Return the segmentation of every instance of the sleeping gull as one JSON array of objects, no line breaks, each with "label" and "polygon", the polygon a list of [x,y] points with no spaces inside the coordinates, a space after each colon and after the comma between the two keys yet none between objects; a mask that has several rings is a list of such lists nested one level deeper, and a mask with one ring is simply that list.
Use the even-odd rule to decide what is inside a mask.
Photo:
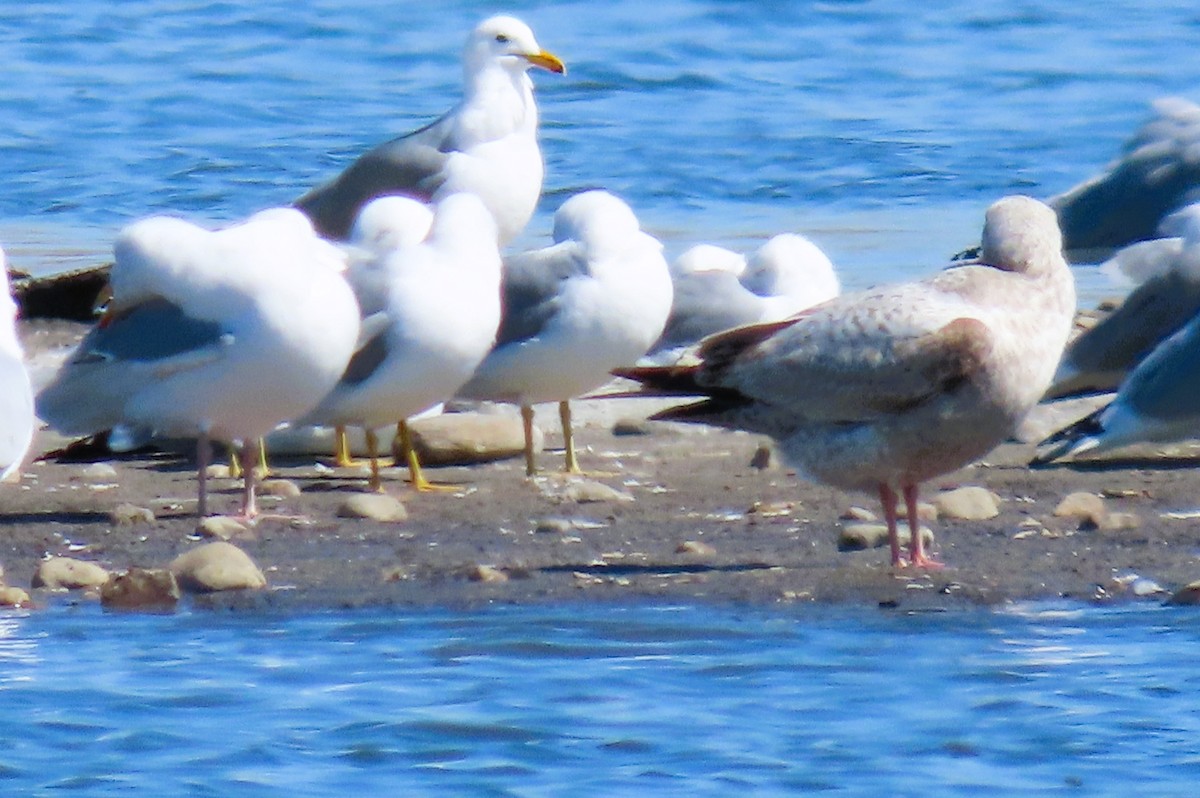
[{"label": "sleeping gull", "polygon": [[1169,213],[1200,198],[1200,107],[1184,98],[1166,97],[1153,102],[1154,117],[1142,126],[1125,145],[1121,156],[1108,166],[1105,172],[1048,201],[1058,214],[1066,250],[1111,250],[1137,241],[1155,238],[1157,224]]},{"label": "sleeping gull", "polygon": [[[741,259],[736,253],[706,244],[703,259],[696,255],[696,246],[686,251],[672,267],[674,290],[672,309],[663,333],[647,359],[664,364],[679,356],[683,348],[694,344],[704,337],[735,326],[779,320],[838,295],[840,286],[832,264],[817,246],[802,236],[788,233],[774,236],[754,253],[735,274],[732,268],[736,262],[723,257],[720,252]],[[690,259],[684,266],[678,263],[685,258]]]},{"label": "sleeping gull", "polygon": [[[371,490],[381,490],[375,428],[401,420],[401,436],[414,487],[422,491],[432,487],[424,480],[403,421],[450,397],[469,378],[494,343],[500,318],[501,261],[495,238],[495,223],[481,201],[473,195],[459,192],[436,203],[429,232],[423,241],[403,243],[379,254],[367,268],[353,269],[350,276],[363,307],[365,327],[371,325],[374,312],[382,312],[385,321],[354,355],[337,385],[300,423],[364,427],[371,461]],[[379,211],[373,202],[363,213]]]},{"label": "sleeping gull", "polygon": [[571,197],[555,213],[552,246],[506,258],[503,282],[503,315],[495,347],[458,395],[464,398],[509,402],[520,405],[525,431],[526,471],[531,477],[536,471],[532,441],[533,403],[558,402],[566,452],[565,468],[568,473],[580,473],[574,447],[569,401],[608,382],[612,368],[633,365],[660,335],[671,305],[672,285],[660,242],[640,230],[637,218],[627,204],[606,191],[588,191]]},{"label": "sleeping gull", "polygon": [[113,296],[103,316],[36,402],[40,417],[64,434],[89,434],[125,423],[165,435],[198,436],[199,515],[207,513],[206,471],[210,439],[242,442],[246,467],[242,517],[256,515],[251,443],[281,423],[307,412],[334,386],[353,352],[360,328],[357,303],[343,276],[344,260],[334,247],[317,237],[307,219],[295,209],[270,209],[241,224],[212,232],[177,218],[153,217],[133,223],[117,235],[110,281]]},{"label": "sleeping gull", "polygon": [[1143,279],[1116,310],[1070,343],[1045,398],[1056,399],[1079,395],[1115,391],[1131,370],[1163,341],[1200,313],[1200,205],[1191,205],[1169,217],[1163,224],[1163,231],[1176,233],[1177,237],[1158,240],[1177,244],[1164,243],[1147,256],[1146,248],[1151,242],[1135,245],[1140,251],[1136,269]]},{"label": "sleeping gull", "polygon": [[1200,372],[1200,317],[1196,317],[1163,342],[1128,375],[1111,403],[1049,437],[1041,443],[1032,464],[1039,465],[1088,452],[1098,453],[1139,442],[1170,442],[1196,438],[1200,432],[1200,394],[1197,390],[1197,376]]},{"label": "sleeping gull", "polygon": [[17,307],[10,293],[4,252],[0,249],[0,483],[17,477],[22,462],[31,444],[34,428],[33,402],[30,379],[24,363],[22,349],[16,334]]},{"label": "sleeping gull", "polygon": [[[691,365],[634,369],[617,372],[644,383],[644,393],[708,396],[702,402],[665,410],[655,418],[711,424],[763,433],[777,439],[784,456],[809,478],[843,489],[878,490],[889,531],[892,564],[903,565],[897,529],[898,493],[904,496],[910,530],[916,530],[919,483],[966,465],[1005,439],[1045,391],[1067,338],[1075,306],[1074,280],[1061,252],[1061,240],[1052,210],[1028,197],[1008,197],[987,209],[980,260],[956,265],[924,280],[845,295],[783,321],[739,328],[705,339]],[[909,563],[918,567],[938,567],[924,552],[920,534],[911,534]]]},{"label": "sleeping gull", "polygon": [[436,200],[459,191],[477,194],[496,220],[500,245],[506,244],[522,230],[531,218],[541,193],[544,166],[537,139],[538,114],[528,70],[534,66],[558,73],[566,71],[561,59],[539,47],[530,28],[520,20],[506,16],[494,16],[479,24],[469,36],[463,53],[464,95],[462,102],[441,118],[411,134],[380,144],[360,157],[335,179],[305,194],[296,203],[323,236],[345,239],[360,208],[370,199],[385,194],[406,194],[425,201]]}]

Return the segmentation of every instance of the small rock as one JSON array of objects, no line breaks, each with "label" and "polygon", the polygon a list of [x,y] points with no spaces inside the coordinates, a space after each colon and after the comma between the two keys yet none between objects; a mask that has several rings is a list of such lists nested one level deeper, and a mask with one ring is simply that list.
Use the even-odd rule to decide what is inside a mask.
[{"label": "small rock", "polygon": [[102,462],[90,463],[77,471],[75,478],[88,483],[102,483],[115,482],[118,476],[117,471],[111,464]]},{"label": "small rock", "polygon": [[13,608],[25,608],[31,606],[31,599],[27,592],[19,587],[5,586],[0,586],[0,607]]},{"label": "small rock", "polygon": [[150,508],[141,507],[128,503],[121,503],[111,510],[109,516],[111,522],[118,526],[129,526],[152,523],[156,520],[154,512]]},{"label": "small rock", "polygon": [[[524,433],[522,421],[518,416],[505,413],[482,413],[472,412],[450,413],[413,420],[410,425],[413,446],[422,464],[427,466],[464,465],[524,456]],[[534,451],[541,450],[543,443],[542,432],[535,427],[533,438]]]},{"label": "small rock", "polygon": [[117,575],[101,588],[101,605],[107,609],[164,611],[173,609],[180,598],[180,588],[173,573],[165,569],[154,569],[132,568],[126,572]]},{"label": "small rock", "polygon": [[300,496],[302,492],[298,484],[290,480],[278,478],[273,478],[262,481],[259,485],[258,490],[259,494],[263,496],[272,496],[282,498],[294,498]]},{"label": "small rock", "polygon": [[[888,533],[886,524],[864,523],[852,523],[843,527],[838,536],[838,551],[854,551],[888,546]],[[907,546],[911,538],[907,523],[902,520],[898,526],[898,538],[902,546]],[[920,533],[927,548],[934,544],[934,533],[927,527],[920,527]]]},{"label": "small rock", "polygon": [[873,522],[877,520],[877,516],[871,511],[861,507],[855,506],[851,506],[839,516],[842,520]]},{"label": "small rock", "polygon": [[488,583],[500,583],[509,581],[508,575],[502,570],[494,566],[482,564],[476,564],[469,569],[467,576],[472,581]]},{"label": "small rock", "polygon": [[1167,592],[1166,590],[1153,580],[1143,577],[1139,577],[1131,584],[1130,589],[1133,594],[1138,597],[1144,597]]},{"label": "small rock", "polygon": [[1166,602],[1168,605],[1185,606],[1193,606],[1200,605],[1200,580],[1189,583],[1175,592]]},{"label": "small rock", "polygon": [[620,419],[613,425],[612,434],[617,437],[634,436],[643,436],[652,434],[651,423],[648,419],[642,418],[627,418]]},{"label": "small rock", "polygon": [[687,540],[680,543],[675,550],[677,554],[683,554],[694,555],[704,557],[713,557],[716,553],[716,549],[712,546],[704,542],[692,540]]},{"label": "small rock", "polygon": [[259,589],[265,587],[267,581],[261,571],[244,551],[227,542],[219,541],[201,545],[180,555],[171,563],[170,568],[182,588],[191,592],[210,592],[245,589]]},{"label": "small rock", "polygon": [[404,503],[392,496],[378,493],[357,493],[349,496],[337,509],[336,513],[338,517],[363,519],[386,523],[396,523],[406,521],[408,516]]},{"label": "small rock", "polygon": [[53,557],[39,564],[31,580],[32,587],[54,590],[66,590],[92,588],[103,586],[110,578],[109,572],[98,564],[65,557]]},{"label": "small rock", "polygon": [[776,464],[776,459],[773,447],[770,444],[762,443],[756,449],[749,463],[750,467],[759,470],[766,470],[774,468]]},{"label": "small rock", "polygon": [[939,494],[932,502],[939,514],[945,517],[958,520],[974,521],[987,520],[999,515],[999,501],[996,495],[984,488],[977,486],[967,486]]},{"label": "small rock", "polygon": [[245,522],[230,516],[208,516],[200,519],[196,527],[196,533],[203,537],[221,540],[227,540],[244,534],[249,530]]},{"label": "small rock", "polygon": [[628,493],[618,490],[599,482],[588,480],[571,482],[559,494],[563,500],[581,503],[604,502],[616,501],[629,502],[634,501],[634,497]]},{"label": "small rock", "polygon": [[1141,519],[1137,514],[1130,512],[1108,512],[1101,528],[1107,531],[1121,531],[1137,529],[1141,527]]},{"label": "small rock", "polygon": [[1081,529],[1089,528],[1094,529],[1102,527],[1107,519],[1107,511],[1102,498],[1097,495],[1085,492],[1076,492],[1065,496],[1052,513],[1056,517],[1077,519]]},{"label": "small rock", "polygon": [[225,464],[211,464],[206,469],[206,479],[223,480],[232,478],[232,473],[230,467]]},{"label": "small rock", "polygon": [[560,518],[550,518],[539,521],[536,525],[534,531],[540,534],[567,534],[576,530],[576,526],[570,519]]}]

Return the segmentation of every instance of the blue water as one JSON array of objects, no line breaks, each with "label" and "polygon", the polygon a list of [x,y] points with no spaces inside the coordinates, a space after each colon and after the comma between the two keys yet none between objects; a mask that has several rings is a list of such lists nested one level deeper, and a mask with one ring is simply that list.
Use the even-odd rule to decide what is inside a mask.
[{"label": "blue water", "polygon": [[96,608],[5,617],[0,630],[0,790],[6,795],[170,795],[223,796],[438,795],[488,796],[781,794],[824,791],[845,795],[1192,795],[1200,775],[1200,670],[1194,657],[1200,634],[1192,611],[1137,607],[1109,610],[1041,606],[937,615],[827,609],[744,610],[678,607],[599,608],[571,606],[497,609],[475,612],[366,612],[289,617],[200,615],[99,617]]},{"label": "blue water", "polygon": [[[913,617],[872,611],[728,610],[648,607],[518,608],[466,614],[399,611],[356,614],[130,617],[67,609],[0,617],[0,794],[125,794],[222,796],[370,794],[488,795],[773,794],[827,789],[848,794],[1192,794],[1200,772],[1196,618],[1185,610],[1044,608]],[[700,240],[746,248],[783,229],[808,233],[833,256],[849,288],[927,272],[976,239],[983,207],[1009,191],[1049,197],[1097,171],[1146,117],[1151,98],[1174,93],[1200,98],[1200,7],[1192,0],[1086,3],[876,0],[872,2],[546,2],[509,4],[571,68],[567,77],[537,74],[547,171],[545,200],[520,245],[542,240],[556,205],[577,189],[601,185],[624,196],[673,254]],[[227,221],[294,198],[372,144],[413,128],[447,109],[460,90],[459,47],[470,26],[499,8],[492,3],[379,0],[139,0],[0,3],[0,239],[14,264],[42,272],[96,261],[123,223],[156,212]],[[1109,290],[1094,270],[1078,269],[1084,297]]]}]

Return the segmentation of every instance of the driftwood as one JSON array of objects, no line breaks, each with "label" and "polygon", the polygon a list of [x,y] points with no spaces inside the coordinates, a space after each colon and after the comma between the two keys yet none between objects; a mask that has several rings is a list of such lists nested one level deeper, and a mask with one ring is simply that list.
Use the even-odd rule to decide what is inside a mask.
[{"label": "driftwood", "polygon": [[14,297],[20,309],[21,317],[27,319],[58,319],[90,322],[95,319],[95,305],[101,291],[107,283],[112,264],[104,264],[37,278],[15,270],[9,272]]}]

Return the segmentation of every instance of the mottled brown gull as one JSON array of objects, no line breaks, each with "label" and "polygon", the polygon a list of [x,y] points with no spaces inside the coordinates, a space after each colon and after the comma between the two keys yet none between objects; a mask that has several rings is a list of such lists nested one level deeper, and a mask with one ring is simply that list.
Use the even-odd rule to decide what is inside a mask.
[{"label": "mottled brown gull", "polygon": [[[643,383],[645,392],[708,396],[703,401],[663,411],[656,418],[710,424],[768,434],[778,441],[783,456],[808,478],[843,489],[878,491],[889,530],[892,565],[903,565],[897,530],[897,501],[904,496],[910,528],[916,529],[919,484],[972,462],[1006,438],[1045,391],[1068,336],[1075,307],[1074,281],[1061,252],[1061,239],[1053,211],[1028,197],[1006,197],[987,209],[980,259],[956,265],[924,280],[844,295],[783,321],[739,328],[705,339],[692,365],[628,370],[620,373]],[[924,551],[920,534],[913,534],[908,563],[918,567],[938,567]]]},{"label": "mottled brown gull", "polygon": [[541,48],[527,24],[509,16],[495,16],[480,23],[469,36],[463,54],[464,100],[436,121],[416,131],[376,146],[364,154],[333,180],[310,191],[295,202],[323,236],[345,239],[360,209],[373,198],[387,194],[405,194],[428,203],[461,191],[478,195],[496,221],[500,245],[507,243],[527,225],[541,194],[544,166],[537,139],[538,114],[528,70],[534,66],[558,73],[566,71],[561,59]]}]

